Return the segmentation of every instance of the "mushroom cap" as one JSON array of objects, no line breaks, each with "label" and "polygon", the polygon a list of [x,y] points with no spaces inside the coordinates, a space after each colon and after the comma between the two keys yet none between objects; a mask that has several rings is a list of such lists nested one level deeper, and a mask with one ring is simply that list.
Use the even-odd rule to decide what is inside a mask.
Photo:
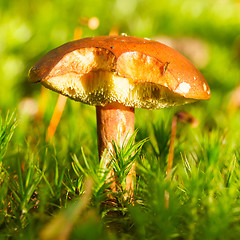
[{"label": "mushroom cap", "polygon": [[41,82],[44,86],[78,101],[93,105],[106,105],[113,102],[118,102],[130,107],[147,108],[161,108],[193,102],[200,99],[210,99],[210,90],[206,81],[202,75],[186,58],[176,51],[169,47],[156,41],[127,36],[101,36],[97,37],[87,38],[69,42],[49,52],[41,58],[39,62],[30,69],[29,76],[30,82]]}]

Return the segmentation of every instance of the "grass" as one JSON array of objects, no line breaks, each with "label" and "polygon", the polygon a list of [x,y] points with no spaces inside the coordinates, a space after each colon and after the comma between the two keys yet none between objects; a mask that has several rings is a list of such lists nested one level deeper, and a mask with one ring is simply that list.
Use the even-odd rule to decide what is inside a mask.
[{"label": "grass", "polygon": [[[35,120],[31,120],[32,124],[32,138],[26,140],[17,146],[13,139],[19,132],[15,114],[8,114],[1,122],[1,154],[0,235],[1,239],[59,239],[206,239],[238,239],[240,235],[239,182],[240,145],[236,139],[235,124],[224,130],[217,128],[208,129],[203,121],[195,130],[189,125],[178,124],[175,146],[174,165],[171,176],[171,181],[167,181],[166,173],[170,135],[170,124],[173,111],[167,114],[167,110],[150,112],[146,114],[165,118],[165,121],[140,129],[136,137],[137,141],[134,144],[135,133],[125,147],[120,148],[114,143],[116,153],[113,157],[113,166],[120,181],[121,190],[116,194],[117,204],[106,209],[102,209],[102,202],[106,200],[106,190],[110,183],[106,184],[108,170],[104,170],[103,161],[98,161],[97,153],[95,149],[96,143],[90,141],[87,146],[80,148],[81,144],[94,136],[96,128],[89,129],[90,135],[85,139],[86,135],[79,130],[78,137],[69,142],[65,140],[68,136],[56,136],[54,143],[45,143],[44,133],[35,128]],[[137,162],[137,171],[134,206],[124,198],[124,183],[129,167],[133,162]],[[75,103],[68,102],[67,108],[75,107]],[[66,126],[60,125],[59,132],[65,131]],[[240,116],[238,112],[235,112],[236,124]],[[137,111],[137,115],[146,115],[144,111]],[[79,148],[73,149],[72,144],[76,146],[79,141]],[[169,199],[166,207],[166,192]],[[190,105],[189,112],[194,107]],[[66,115],[61,121],[66,121]]]}]

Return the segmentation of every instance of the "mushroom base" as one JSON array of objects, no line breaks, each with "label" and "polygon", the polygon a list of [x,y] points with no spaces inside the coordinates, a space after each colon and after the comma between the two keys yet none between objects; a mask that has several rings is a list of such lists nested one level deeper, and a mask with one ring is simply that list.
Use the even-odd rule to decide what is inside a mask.
[{"label": "mushroom base", "polygon": [[[98,141],[99,159],[101,159],[103,155],[104,151],[107,151],[105,158],[105,166],[108,167],[110,160],[110,152],[113,151],[112,141],[115,141],[119,146],[123,145],[125,138],[127,143],[127,141],[134,131],[135,115],[133,107],[127,107],[121,104],[117,103],[112,103],[105,106],[96,106],[97,120],[97,129]],[[135,174],[134,164],[127,177],[125,186],[127,191],[128,191],[130,196],[132,196],[134,183],[133,179]],[[116,181],[110,186],[112,191],[117,191],[117,178]],[[110,177],[114,177],[114,170],[110,170]]]}]

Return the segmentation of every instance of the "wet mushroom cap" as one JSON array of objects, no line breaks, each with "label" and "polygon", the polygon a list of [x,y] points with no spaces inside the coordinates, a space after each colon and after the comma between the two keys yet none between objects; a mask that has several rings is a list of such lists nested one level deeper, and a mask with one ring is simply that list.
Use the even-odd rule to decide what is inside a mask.
[{"label": "wet mushroom cap", "polygon": [[193,102],[200,99],[210,99],[210,90],[206,81],[200,72],[183,56],[171,48],[156,41],[127,36],[102,36],[98,37],[87,38],[67,43],[51,51],[41,58],[38,63],[30,69],[29,78],[31,82],[41,82],[44,86],[78,101],[93,105],[99,105],[104,106],[110,103],[117,102],[126,106],[140,108],[153,108],[155,109],[183,104]]}]

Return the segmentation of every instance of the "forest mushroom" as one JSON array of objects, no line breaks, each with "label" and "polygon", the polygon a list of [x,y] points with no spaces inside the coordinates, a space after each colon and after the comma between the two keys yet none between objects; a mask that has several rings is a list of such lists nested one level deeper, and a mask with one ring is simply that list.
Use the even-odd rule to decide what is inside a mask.
[{"label": "forest mushroom", "polygon": [[[97,118],[97,128],[99,152],[100,159],[105,149],[112,151],[112,139],[119,144],[122,144],[125,137],[131,135],[134,131],[134,108],[157,109],[190,103],[200,99],[210,99],[210,90],[208,85],[201,73],[183,56],[171,48],[156,41],[127,36],[101,36],[97,37],[87,38],[69,42],[49,52],[34,66],[30,69],[29,78],[31,82],[40,82],[46,87],[69,97],[74,100],[96,106]],[[126,185],[129,190],[133,188],[132,178],[133,168]]]}]

